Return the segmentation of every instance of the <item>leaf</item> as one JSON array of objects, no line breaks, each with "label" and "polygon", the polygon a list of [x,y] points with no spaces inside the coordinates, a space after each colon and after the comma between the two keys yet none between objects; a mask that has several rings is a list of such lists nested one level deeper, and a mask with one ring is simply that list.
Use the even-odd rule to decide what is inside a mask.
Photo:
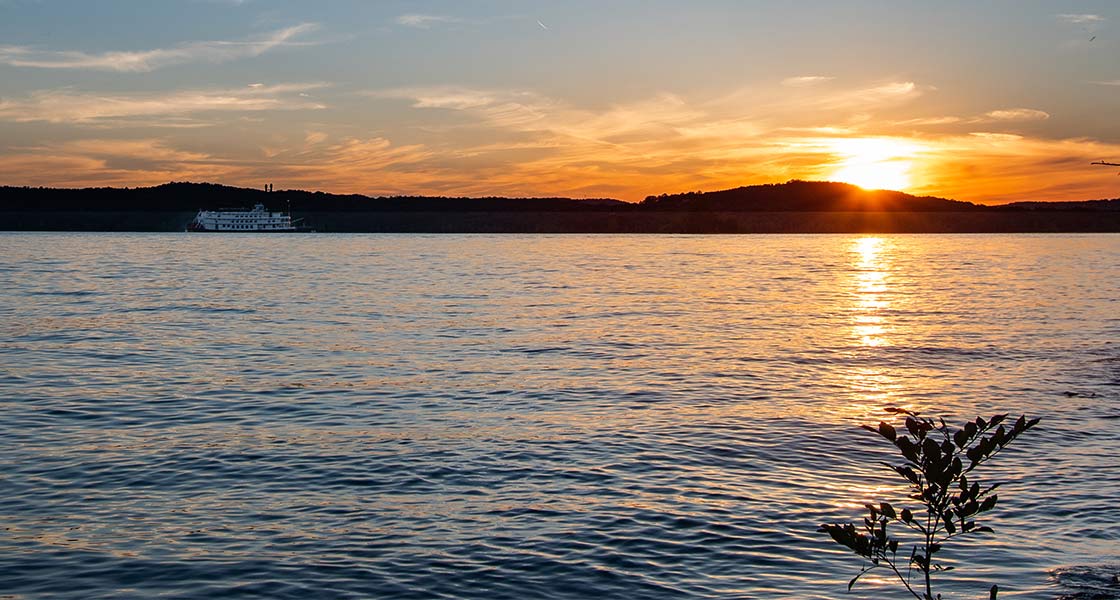
[{"label": "leaf", "polygon": [[858,580],[865,572],[861,572],[851,579],[848,585],[848,591],[850,592],[854,585]]},{"label": "leaf", "polygon": [[936,441],[931,438],[926,438],[922,445],[922,450],[926,458],[934,463],[939,460],[941,456],[940,448]]},{"label": "leaf", "polygon": [[912,417],[907,417],[905,421],[905,425],[908,431],[916,438],[921,439],[925,433],[921,429],[918,420]]},{"label": "leaf", "polygon": [[978,431],[977,425],[973,422],[965,423],[964,430],[970,439],[974,437]]},{"label": "leaf", "polygon": [[977,494],[977,498],[985,497],[989,495],[993,491],[998,488],[1003,484],[997,483]]},{"label": "leaf", "polygon": [[[861,528],[858,521],[842,525],[822,525],[819,530],[827,533],[835,541],[865,559],[864,568],[849,583],[849,591],[867,571],[885,564],[894,567],[900,541],[889,536],[888,530],[893,520],[899,520],[917,533],[925,535],[929,546],[912,546],[910,557],[911,567],[924,573],[927,578],[935,571],[947,571],[953,568],[934,564],[932,559],[943,547],[929,538],[941,537],[943,542],[963,533],[994,533],[990,527],[977,526],[974,515],[995,508],[998,498],[993,492],[999,483],[983,490],[971,472],[1040,420],[1020,416],[1013,425],[1008,423],[1008,414],[995,414],[987,422],[982,416],[967,422],[958,431],[948,427],[943,419],[921,417],[916,413],[893,407],[886,412],[905,416],[905,429],[882,421],[875,426],[860,425],[893,443],[907,461],[900,464],[881,463],[909,482],[907,497],[921,503],[916,508],[922,510],[934,527],[927,527],[925,518],[916,520],[912,510],[881,501],[865,505],[867,510]],[[993,585],[990,596],[995,599],[997,590]],[[967,458],[972,464],[961,463]]]},{"label": "leaf", "polygon": [[889,424],[885,422],[879,422],[878,433],[885,438],[893,442],[896,438],[896,431],[894,427]]},{"label": "leaf", "polygon": [[920,477],[910,466],[892,466],[892,468],[908,481],[916,486],[919,485]]},{"label": "leaf", "polygon": [[917,464],[919,462],[918,455],[918,446],[909,440],[909,438],[905,436],[899,436],[895,443],[902,453],[904,457],[913,463]]},{"label": "leaf", "polygon": [[994,443],[995,443],[1002,447],[1014,437],[1007,437],[1006,432],[1002,425],[998,427],[998,428],[993,435],[992,439]]}]

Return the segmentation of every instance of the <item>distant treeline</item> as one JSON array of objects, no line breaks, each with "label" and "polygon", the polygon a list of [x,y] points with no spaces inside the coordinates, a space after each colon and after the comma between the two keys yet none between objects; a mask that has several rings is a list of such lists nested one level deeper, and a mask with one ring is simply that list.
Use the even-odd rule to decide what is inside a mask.
[{"label": "distant treeline", "polygon": [[783,184],[753,186],[721,191],[652,196],[637,204],[608,199],[393,196],[375,197],[289,190],[271,192],[212,184],[173,183],[147,188],[108,188],[62,189],[18,187],[0,187],[0,230],[45,231],[184,231],[200,209],[244,209],[260,203],[272,210],[290,211],[300,226],[322,232],[494,233],[911,233],[1120,232],[1120,200],[1055,203],[1019,203],[993,207],[933,197],[918,197],[899,192],[867,190],[843,183],[793,181]]},{"label": "distant treeline", "polygon": [[413,196],[371,197],[355,194],[343,195],[297,190],[284,190],[273,192],[205,183],[172,183],[146,188],[100,188],[66,189],[19,187],[0,187],[0,211],[14,212],[91,211],[132,212],[189,212],[203,209],[246,208],[260,202],[273,210],[290,210],[294,213],[377,212],[487,212],[794,212],[936,212],[1007,211],[1120,211],[1120,199],[1076,202],[1020,202],[993,207],[935,197],[913,195],[892,191],[869,191],[850,184],[793,180],[783,184],[758,185],[713,192],[693,192],[652,196],[637,204],[611,199],[533,198],[484,197],[480,198]]},{"label": "distant treeline", "polygon": [[294,213],[305,212],[447,212],[539,212],[600,210],[604,208],[632,206],[622,201],[607,199],[533,198],[504,198],[500,197],[468,198],[415,196],[371,197],[356,194],[344,195],[296,190],[281,190],[273,192],[205,183],[185,183],[174,182],[154,187],[142,188],[96,188],[68,189],[13,187],[0,187],[0,211],[133,211],[176,212],[227,209],[247,209],[260,202],[272,210],[290,210]]},{"label": "distant treeline", "polygon": [[927,196],[920,197],[896,191],[878,190],[870,191],[850,184],[793,180],[783,184],[758,185],[713,192],[695,192],[647,197],[640,205],[645,209],[675,211],[686,210],[690,211],[835,212],[930,212],[934,211],[961,212],[987,208],[977,204]]}]

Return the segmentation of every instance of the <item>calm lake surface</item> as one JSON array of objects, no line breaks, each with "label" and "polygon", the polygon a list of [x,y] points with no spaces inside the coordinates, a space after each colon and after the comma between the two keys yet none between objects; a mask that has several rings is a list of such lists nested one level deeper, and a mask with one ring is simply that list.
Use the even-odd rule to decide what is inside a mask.
[{"label": "calm lake surface", "polygon": [[862,503],[904,495],[880,461],[893,459],[888,444],[857,426],[885,418],[884,407],[901,406],[956,421],[1003,411],[1043,416],[1042,424],[990,464],[988,479],[1003,482],[999,506],[986,521],[997,533],[948,546],[941,559],[959,569],[943,577],[946,598],[986,598],[990,583],[1001,585],[1001,598],[1120,598],[1111,582],[1120,560],[1120,235],[796,236],[541,236],[73,234],[0,234],[0,598],[192,597],[545,598],[903,598],[900,588],[872,575],[845,594],[861,563],[815,530],[820,523],[861,519]]}]

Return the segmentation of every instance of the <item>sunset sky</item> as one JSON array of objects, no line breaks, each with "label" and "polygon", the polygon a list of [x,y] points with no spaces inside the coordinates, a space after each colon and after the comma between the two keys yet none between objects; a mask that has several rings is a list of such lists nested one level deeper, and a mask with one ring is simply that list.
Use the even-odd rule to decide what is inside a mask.
[{"label": "sunset sky", "polygon": [[960,1],[505,1],[404,2],[356,0],[0,0],[0,185],[134,186],[184,180],[373,194],[609,196],[636,202],[647,195],[803,179],[836,180],[972,201],[1065,200],[1120,197],[1120,169],[1089,165],[1094,160],[1120,162],[1120,2],[1009,0],[979,3]]}]

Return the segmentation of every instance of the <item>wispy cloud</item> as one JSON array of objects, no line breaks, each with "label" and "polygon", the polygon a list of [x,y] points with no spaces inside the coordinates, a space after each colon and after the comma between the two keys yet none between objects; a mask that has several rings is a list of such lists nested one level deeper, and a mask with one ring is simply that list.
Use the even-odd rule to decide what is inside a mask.
[{"label": "wispy cloud", "polygon": [[123,186],[156,184],[174,180],[221,181],[237,175],[241,167],[202,152],[179,150],[160,139],[82,139],[16,149],[18,153],[0,156],[0,179],[22,185],[83,186],[92,185],[114,185]]},{"label": "wispy cloud", "polygon": [[422,29],[428,29],[434,25],[446,23],[459,23],[464,21],[460,18],[446,15],[425,14],[415,13],[408,13],[396,17],[395,22],[399,25]]},{"label": "wispy cloud", "polygon": [[1094,14],[1058,14],[1057,18],[1066,23],[1081,25],[1093,25],[1102,23],[1106,21],[1106,18],[1100,15]]},{"label": "wispy cloud", "polygon": [[1120,156],[1120,145],[1082,138],[1050,139],[1002,133],[980,132],[971,134],[939,137],[932,140],[935,149],[918,175],[924,180],[924,187],[945,196],[974,201],[994,203],[1022,200],[1049,201],[1114,197],[1114,174],[1105,170],[1095,170],[1089,167],[1089,163],[1103,156]]},{"label": "wispy cloud", "polygon": [[960,117],[954,116],[936,116],[934,117],[926,117],[909,119],[893,122],[892,125],[905,127],[909,126],[914,127],[952,125],[966,121]]},{"label": "wispy cloud", "polygon": [[1026,108],[1011,108],[1007,109],[996,110],[986,113],[986,117],[999,121],[1035,121],[1046,120],[1050,118],[1050,114],[1044,111]]},{"label": "wispy cloud", "polygon": [[319,131],[308,131],[305,137],[305,144],[308,146],[312,146],[320,144],[327,140],[330,137],[327,133]]},{"label": "wispy cloud", "polygon": [[[1001,131],[1005,127],[1025,127],[1049,118],[1047,111],[1014,106],[968,116],[937,116],[899,120],[883,120],[932,88],[914,81],[885,81],[858,86],[830,86],[799,89],[775,85],[740,89],[719,97],[700,100],[663,92],[637,101],[589,109],[533,91],[442,86],[393,89],[369,93],[374,98],[403,100],[416,109],[453,112],[458,118],[441,121],[455,132],[439,131],[430,140],[431,157],[413,166],[430,168],[431,178],[422,189],[455,194],[546,194],[610,196],[636,200],[649,193],[723,188],[795,178],[828,179],[856,154],[866,158],[858,140],[874,140],[873,147],[907,148],[914,183],[909,191],[990,202],[1029,198],[1044,199],[1070,198],[1070,189],[1055,190],[1040,184],[1036,173],[1058,169],[1082,197],[1094,197],[1101,190],[1100,176],[1084,169],[1085,157],[1120,155],[1120,147],[1090,140],[1051,140],[1032,136],[1024,131]],[[981,178],[967,175],[980,169],[1003,185],[990,186]],[[1049,165],[1058,154],[1069,164]]]},{"label": "wispy cloud", "polygon": [[782,80],[782,85],[790,87],[801,87],[812,86],[834,80],[835,78],[830,76],[812,75],[808,75],[804,76],[800,76],[790,77]]},{"label": "wispy cloud", "polygon": [[1089,82],[1096,85],[1111,86],[1120,86],[1120,79],[1115,80],[1099,81],[1094,81]]},{"label": "wispy cloud", "polygon": [[[447,126],[461,128],[453,145],[434,138],[432,148],[446,173],[471,172],[471,178],[441,177],[444,185],[457,184],[453,193],[611,195],[632,199],[651,192],[728,187],[783,178],[826,176],[830,159],[812,155],[788,140],[829,132],[849,136],[850,130],[819,121],[822,107],[834,109],[830,116],[898,106],[921,94],[924,88],[913,82],[884,82],[863,87],[801,92],[793,96],[784,88],[744,89],[701,101],[668,92],[635,101],[591,110],[528,90],[493,89],[446,86],[404,88],[367,92],[373,98],[406,100],[415,109],[448,111],[461,115]],[[478,144],[461,143],[465,139],[478,139]],[[755,178],[744,171],[746,164]]]},{"label": "wispy cloud", "polygon": [[158,130],[166,139],[105,140],[107,129],[95,129],[101,122],[134,124],[138,119],[165,123],[268,118],[248,112],[321,106],[300,96],[317,86],[288,84],[151,95],[96,96],[62,89],[0,105],[0,120],[59,120],[80,124],[79,133],[97,132],[93,139],[12,148],[0,156],[0,181],[22,185],[147,185],[174,179],[215,180],[247,186],[266,179],[288,186],[372,194],[529,195],[613,196],[635,201],[651,193],[724,188],[796,178],[829,179],[853,159],[906,166],[913,178],[909,191],[980,201],[1098,197],[1113,184],[1112,173],[1085,168],[1088,162],[1120,154],[1120,145],[1085,139],[1045,139],[1029,133],[1045,111],[1013,107],[960,117],[937,116],[900,122],[900,110],[930,87],[915,82],[887,80],[860,85],[833,85],[794,89],[775,82],[704,98],[664,92],[631,101],[591,107],[531,90],[445,86],[403,88],[366,92],[370,102],[397,102],[419,113],[401,122],[424,125],[362,134],[355,127],[324,118],[266,132],[253,125],[240,145],[196,135],[177,145],[174,131]]},{"label": "wispy cloud", "polygon": [[282,46],[307,45],[314,42],[296,42],[295,38],[318,29],[318,24],[304,23],[275,31],[265,35],[236,41],[207,41],[193,42],[169,48],[140,51],[117,51],[98,53],[89,53],[78,51],[48,51],[26,46],[0,46],[0,64],[26,68],[94,70],[125,72],[148,72],[175,65],[199,62],[219,63],[237,59],[258,56]]},{"label": "wispy cloud", "polygon": [[993,110],[978,116],[939,116],[914,118],[889,122],[892,127],[923,127],[960,126],[956,129],[960,132],[960,127],[968,127],[978,124],[990,124],[1002,122],[1027,122],[1048,120],[1052,115],[1042,110],[1027,108],[1008,108],[1004,109]]},{"label": "wispy cloud", "polygon": [[112,95],[78,92],[68,89],[35,92],[25,99],[0,100],[0,120],[20,122],[44,121],[48,122],[86,124],[141,117],[176,117],[213,111],[234,112],[277,110],[322,109],[325,105],[298,95],[308,90],[325,87],[322,83],[301,84],[257,85],[243,88],[219,90],[180,91],[155,94]]},{"label": "wispy cloud", "polygon": [[559,107],[559,103],[544,96],[530,91],[516,90],[482,89],[454,86],[430,86],[366,92],[367,97],[406,100],[416,109],[443,109],[457,111],[468,111],[483,118],[488,125],[503,127],[529,127],[545,118],[550,111]]},{"label": "wispy cloud", "polygon": [[91,138],[16,148],[9,154],[0,154],[0,181],[10,185],[43,185],[73,187],[96,185],[130,186],[159,184],[174,180],[215,181],[236,185],[253,185],[262,180],[282,181],[293,187],[389,194],[404,191],[432,189],[432,164],[424,164],[433,154],[421,145],[395,145],[385,138],[346,138],[334,144],[326,144],[312,132],[307,140],[300,140],[298,151],[284,150],[265,155],[264,160],[224,155],[224,149],[212,151],[179,149],[172,141],[156,138],[127,139]]}]

